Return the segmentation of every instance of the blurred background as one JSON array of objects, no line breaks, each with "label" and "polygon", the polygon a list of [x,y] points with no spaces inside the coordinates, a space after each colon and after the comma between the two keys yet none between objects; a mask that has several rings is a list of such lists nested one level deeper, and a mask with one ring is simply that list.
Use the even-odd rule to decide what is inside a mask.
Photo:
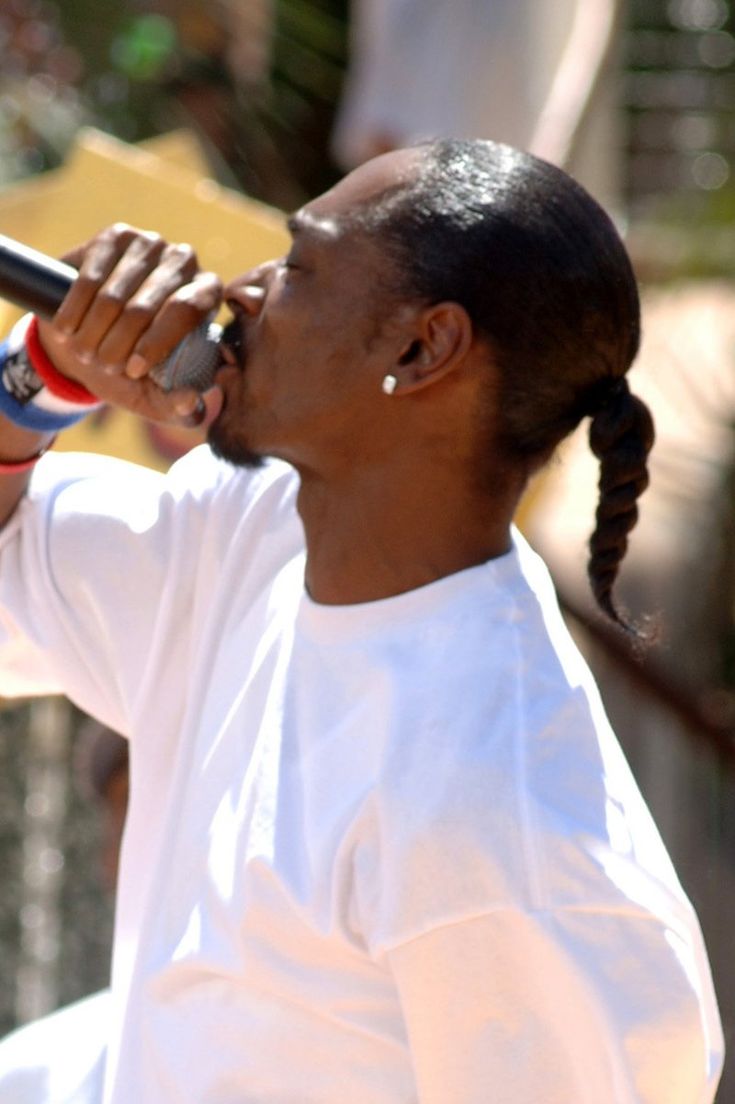
[{"label": "blurred background", "polygon": [[[729,0],[363,0],[129,0],[112,5],[88,0],[4,0],[0,10],[0,231],[56,254],[114,218],[126,218],[195,243],[203,262],[228,276],[281,249],[281,215],[332,184],[344,171],[372,153],[436,134],[480,135],[528,147],[571,171],[607,206],[625,236],[643,288],[645,337],[633,387],[651,403],[659,426],[651,479],[621,584],[630,612],[657,616],[661,641],[641,656],[603,627],[589,606],[584,569],[585,543],[593,521],[596,473],[580,434],[532,487],[518,519],[552,567],[569,622],[599,679],[609,712],[705,931],[728,1042],[735,1028],[735,957],[731,952],[735,907],[735,468],[733,461],[735,386],[735,9]],[[0,1034],[107,984],[115,853],[124,815],[125,759],[113,735],[101,732],[64,700],[0,704]],[[103,411],[63,437],[61,447],[96,448],[163,468],[197,440]],[[735,1100],[735,1072],[727,1065],[718,1101]]]}]

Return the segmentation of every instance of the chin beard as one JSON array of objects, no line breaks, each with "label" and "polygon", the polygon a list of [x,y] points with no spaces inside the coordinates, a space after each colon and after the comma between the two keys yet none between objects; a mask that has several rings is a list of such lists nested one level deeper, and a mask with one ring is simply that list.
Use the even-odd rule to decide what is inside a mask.
[{"label": "chin beard", "polygon": [[243,441],[230,439],[226,434],[218,433],[216,422],[209,429],[207,436],[208,443],[214,455],[218,458],[235,466],[253,470],[262,467],[266,460],[265,456],[251,449]]}]

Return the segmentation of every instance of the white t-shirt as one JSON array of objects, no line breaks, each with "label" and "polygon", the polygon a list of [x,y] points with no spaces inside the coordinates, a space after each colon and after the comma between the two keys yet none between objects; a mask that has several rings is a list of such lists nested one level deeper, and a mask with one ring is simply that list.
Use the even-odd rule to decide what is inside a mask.
[{"label": "white t-shirt", "polygon": [[216,461],[205,447],[190,453],[165,476],[100,457],[48,456],[38,466],[31,492],[0,541],[0,694],[64,690],[82,708],[131,738],[132,796],[121,861],[106,1104],[580,1104],[705,1104],[713,1099],[723,1041],[699,928],[612,733],[589,673],[562,624],[546,569],[518,535],[510,554],[395,598],[354,606],[319,606],[305,594],[303,534],[295,508],[296,476],[280,462],[248,474]]},{"label": "white t-shirt", "polygon": [[104,990],[20,1028],[0,1041],[0,1104],[101,1104],[102,1098],[108,1035],[109,991]]}]

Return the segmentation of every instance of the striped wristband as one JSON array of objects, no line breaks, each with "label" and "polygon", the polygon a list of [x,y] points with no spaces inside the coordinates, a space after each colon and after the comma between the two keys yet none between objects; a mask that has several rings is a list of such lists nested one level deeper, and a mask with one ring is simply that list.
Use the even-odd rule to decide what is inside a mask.
[{"label": "striped wristband", "polygon": [[99,400],[84,387],[59,373],[45,353],[38,337],[38,325],[36,317],[31,314],[20,319],[0,346],[0,413],[17,425],[32,430],[55,432],[74,424],[99,405]]}]

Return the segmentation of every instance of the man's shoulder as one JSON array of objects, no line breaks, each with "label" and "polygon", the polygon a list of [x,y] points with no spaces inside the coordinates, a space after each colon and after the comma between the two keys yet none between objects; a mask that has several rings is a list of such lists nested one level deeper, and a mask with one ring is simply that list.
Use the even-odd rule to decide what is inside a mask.
[{"label": "man's shoulder", "polygon": [[227,541],[246,527],[251,534],[293,529],[296,518],[297,477],[293,469],[280,461],[268,461],[256,470],[240,469],[216,458],[206,445],[190,450],[165,473],[120,459],[88,453],[62,453],[42,458],[15,526],[45,525],[53,518],[55,539],[77,540],[79,527],[94,518],[100,543],[103,524],[108,534],[147,533],[157,541],[170,541],[193,548],[208,534],[211,539]]},{"label": "man's shoulder", "polygon": [[278,482],[283,488],[296,482],[296,473],[291,466],[282,461],[267,459],[253,469],[238,467],[216,457],[206,443],[193,448],[173,463],[166,473],[122,458],[90,452],[54,451],[46,454],[39,463],[34,473],[32,486],[38,493],[68,482],[94,480],[112,484],[122,481],[137,481],[157,483],[162,491],[196,495],[221,487],[230,486],[242,493],[255,496]]},{"label": "man's shoulder", "polygon": [[192,449],[175,463],[169,471],[167,478],[169,482],[193,493],[211,488],[230,488],[233,493],[255,498],[276,486],[285,492],[295,486],[297,477],[294,468],[282,461],[267,458],[258,465],[248,468],[234,465],[215,456],[207,444],[203,444]]},{"label": "man's shoulder", "polygon": [[174,463],[166,473],[154,472],[125,462],[97,456],[83,466],[87,473],[99,479],[102,495],[107,485],[111,491],[116,483],[130,487],[140,486],[141,491],[159,500],[161,512],[169,507],[189,509],[194,515],[233,511],[242,518],[257,507],[263,510],[293,509],[297,487],[297,475],[293,468],[282,461],[267,459],[254,468],[238,467],[215,456],[207,444],[192,449]]}]

